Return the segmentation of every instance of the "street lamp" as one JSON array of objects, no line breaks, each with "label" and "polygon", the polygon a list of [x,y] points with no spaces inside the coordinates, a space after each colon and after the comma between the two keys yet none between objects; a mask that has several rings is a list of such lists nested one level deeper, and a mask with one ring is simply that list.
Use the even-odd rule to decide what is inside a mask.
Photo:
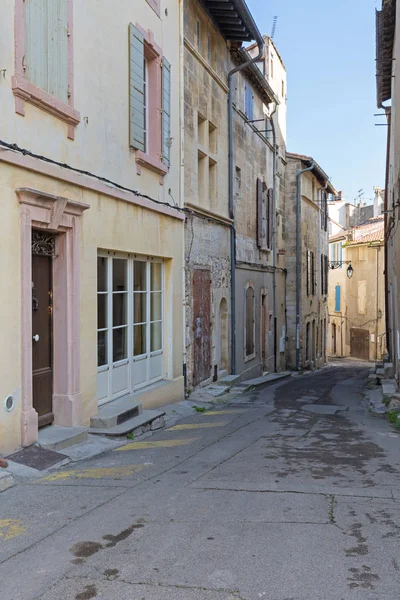
[{"label": "street lamp", "polygon": [[343,264],[347,264],[349,265],[347,269],[347,276],[350,280],[351,279],[353,275],[353,268],[350,261],[330,261],[330,267],[332,270],[336,269],[341,268]]}]

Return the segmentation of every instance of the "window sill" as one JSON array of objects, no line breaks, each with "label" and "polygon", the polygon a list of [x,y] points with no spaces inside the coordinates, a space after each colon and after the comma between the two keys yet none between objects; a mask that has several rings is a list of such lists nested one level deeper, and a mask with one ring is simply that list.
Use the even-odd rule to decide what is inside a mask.
[{"label": "window sill", "polygon": [[162,184],[164,176],[168,173],[168,167],[164,163],[157,159],[139,150],[135,150],[135,157],[137,168],[137,174],[140,175],[141,173],[141,168],[143,167],[160,175],[160,184]]},{"label": "window sill", "polygon": [[25,116],[25,102],[32,104],[68,124],[68,138],[73,140],[75,136],[75,128],[80,122],[80,113],[70,106],[64,103],[36,86],[20,75],[16,75],[12,77],[12,88],[15,99],[15,109],[18,114]]},{"label": "window sill", "polygon": [[249,362],[255,359],[256,355],[256,353],[253,353],[253,354],[246,356],[245,354],[244,361],[245,363]]}]

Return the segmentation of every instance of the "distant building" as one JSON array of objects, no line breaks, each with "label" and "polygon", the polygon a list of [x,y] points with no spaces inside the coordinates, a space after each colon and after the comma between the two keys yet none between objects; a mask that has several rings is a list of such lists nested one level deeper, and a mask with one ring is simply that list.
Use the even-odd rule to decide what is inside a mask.
[{"label": "distant building", "polygon": [[288,366],[294,369],[315,368],[321,367],[326,361],[326,338],[328,314],[327,300],[328,290],[328,194],[338,195],[326,174],[312,157],[297,154],[287,153],[286,182],[286,229],[287,311],[288,335],[287,354]]},{"label": "distant building", "polygon": [[[384,258],[384,216],[377,215],[361,225],[340,231],[329,238],[329,265],[331,269],[329,277],[329,320],[328,353],[331,357],[351,357],[369,360],[378,360],[386,353],[385,304]],[[347,271],[351,263],[351,272]],[[333,207],[329,206],[330,215]],[[347,276],[352,273],[351,279]]]}]

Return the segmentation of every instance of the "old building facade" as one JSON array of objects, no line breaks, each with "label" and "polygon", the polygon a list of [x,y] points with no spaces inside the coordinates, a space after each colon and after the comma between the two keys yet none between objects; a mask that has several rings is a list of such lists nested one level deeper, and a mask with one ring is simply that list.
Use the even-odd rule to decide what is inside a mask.
[{"label": "old building facade", "polygon": [[327,300],[328,296],[328,194],[338,195],[327,175],[313,158],[302,155],[287,153],[286,182],[286,233],[287,305],[288,339],[287,357],[290,368],[301,370],[307,368],[318,368],[326,363],[326,355],[328,312]]},{"label": "old building facade", "polygon": [[400,313],[399,284],[400,270],[399,263],[400,249],[399,214],[400,194],[399,184],[400,178],[400,164],[399,160],[400,150],[400,38],[398,34],[400,21],[400,0],[382,0],[381,9],[376,12],[376,63],[377,107],[386,114],[388,128],[384,206],[385,246],[385,271],[387,343],[390,359],[393,363],[396,377],[399,381],[400,369]]},{"label": "old building facade", "polygon": [[[260,63],[267,59],[263,50],[258,57],[258,47],[265,44],[257,29],[245,26],[242,37],[213,12],[213,2],[206,2],[204,6],[193,0],[186,2],[184,35],[185,135],[185,201],[186,216],[185,239],[186,291],[186,368],[188,390],[211,382],[230,372],[245,378],[260,375],[263,371],[283,368],[285,360],[284,349],[279,353],[277,365],[275,359],[275,330],[279,329],[279,336],[284,339],[284,257],[274,257],[273,235],[282,247],[283,217],[277,225],[273,215],[274,207],[283,214],[284,143],[276,144],[280,153],[275,160],[270,113],[281,101],[268,82],[264,69],[251,62],[257,55]],[[241,3],[230,2],[244,22],[252,23],[252,17]],[[258,44],[245,51],[241,43],[258,37]],[[232,94],[232,126],[229,130],[229,89]],[[274,284],[280,302],[274,304]],[[234,68],[237,72],[228,76]]]},{"label": "old building facade", "polygon": [[88,425],[103,403],[129,396],[149,407],[183,398],[183,241],[184,219],[180,206],[180,42],[181,16],[179,2],[153,0],[119,1],[117,11],[105,0],[100,11],[94,2],[14,0],[2,6],[0,49],[4,74],[0,91],[1,117],[0,179],[4,233],[1,237],[0,272],[14,299],[2,304],[1,314],[0,453],[36,442],[39,427],[52,423],[61,426]]},{"label": "old building facade", "polygon": [[329,279],[329,296],[328,300],[329,314],[328,355],[334,357],[344,357],[349,356],[366,360],[380,360],[386,351],[385,300],[384,275],[384,218],[378,215],[361,225],[337,233],[329,238],[329,264],[331,268]]}]

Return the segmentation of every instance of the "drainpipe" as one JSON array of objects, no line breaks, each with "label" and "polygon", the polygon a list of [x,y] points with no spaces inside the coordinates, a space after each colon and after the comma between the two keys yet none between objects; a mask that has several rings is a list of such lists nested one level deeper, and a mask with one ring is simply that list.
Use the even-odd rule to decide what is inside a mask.
[{"label": "drainpipe", "polygon": [[375,338],[375,360],[378,361],[378,330],[379,332],[378,326],[379,320],[378,322],[379,316],[379,262],[380,248],[378,245],[376,256],[376,315]]},{"label": "drainpipe", "polygon": [[296,218],[296,369],[300,371],[301,366],[300,361],[300,289],[301,267],[301,177],[303,173],[313,170],[315,164],[313,160],[310,167],[299,171],[297,175],[297,195]]},{"label": "drainpipe", "polygon": [[277,301],[276,297],[277,279],[277,275],[276,271],[277,267],[277,245],[276,206],[276,198],[277,196],[276,191],[277,161],[277,153],[276,132],[275,125],[273,121],[273,117],[277,109],[277,105],[276,102],[273,111],[271,112],[270,119],[273,137],[273,214],[272,235],[273,257],[273,308],[274,330],[274,371],[277,372]]},{"label": "drainpipe", "polygon": [[254,63],[258,61],[263,57],[264,47],[264,39],[259,33],[256,40],[259,50],[257,56],[234,68],[229,72],[228,77],[228,143],[229,151],[228,156],[229,172],[229,216],[233,221],[231,228],[231,255],[230,259],[231,283],[231,373],[236,375],[236,302],[235,291],[236,275],[235,271],[236,259],[236,233],[234,219],[234,170],[233,166],[234,162],[233,133],[233,75],[238,72],[244,70]]},{"label": "drainpipe", "polygon": [[[184,208],[184,136],[185,132],[184,127],[184,5],[184,0],[180,0],[179,12],[180,30],[180,119],[181,123],[180,142],[180,197],[179,206]],[[183,225],[182,241],[182,291],[183,315],[182,313],[183,325],[182,333],[183,339],[183,366],[184,390],[185,398],[187,393],[187,363],[186,340],[186,272],[185,249],[185,235],[186,219]]]}]

